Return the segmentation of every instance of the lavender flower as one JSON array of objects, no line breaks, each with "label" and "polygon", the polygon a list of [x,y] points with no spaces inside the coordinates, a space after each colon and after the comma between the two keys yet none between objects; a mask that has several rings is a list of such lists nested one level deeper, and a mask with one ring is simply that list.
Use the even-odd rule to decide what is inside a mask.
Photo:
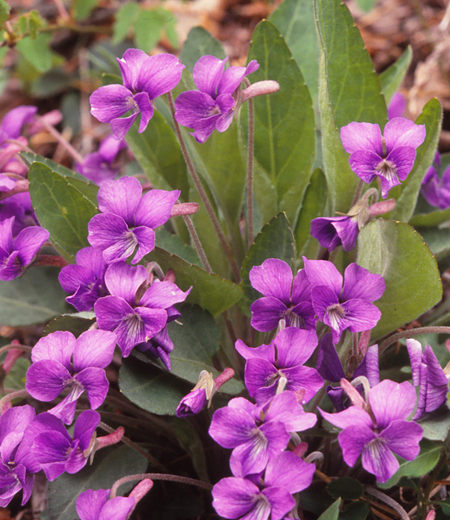
[{"label": "lavender flower", "polygon": [[116,497],[109,500],[110,490],[100,489],[96,491],[89,489],[79,495],[76,502],[76,510],[81,520],[127,520],[135,505],[135,499],[132,497]]},{"label": "lavender flower", "polygon": [[[383,295],[385,288],[385,283],[382,276],[374,274],[354,263],[350,264],[346,269],[344,279],[333,264],[329,261],[317,260],[309,260],[304,257],[305,269],[308,279],[312,286],[311,294],[313,307],[319,319],[331,327],[333,334],[333,341],[335,345],[339,340],[343,331],[347,329],[351,332],[360,332],[372,329],[377,323],[381,316],[381,312],[371,302],[377,300]],[[344,288],[341,287],[344,280]]]},{"label": "lavender flower", "polygon": [[332,251],[337,247],[342,245],[344,251],[350,251],[354,249],[359,232],[358,220],[356,216],[345,215],[336,217],[322,217],[311,220],[311,235],[318,240],[322,246]]},{"label": "lavender flower", "polygon": [[79,312],[92,310],[95,303],[99,298],[108,295],[104,280],[104,276],[107,266],[101,250],[91,247],[87,247],[78,251],[76,255],[76,265],[69,265],[62,268],[58,277],[60,283],[62,287],[66,292],[72,294],[65,300],[75,307]]},{"label": "lavender flower", "polygon": [[433,163],[428,170],[422,182],[421,191],[422,194],[428,203],[443,210],[450,207],[450,166],[441,174],[441,161],[440,154],[436,152]]},{"label": "lavender flower", "polygon": [[155,241],[154,228],[164,224],[169,218],[173,207],[180,194],[180,190],[168,191],[153,189],[142,196],[142,187],[136,178],[126,176],[119,179],[105,182],[100,188],[98,194],[98,202],[99,208],[102,213],[93,217],[88,224],[89,233],[88,238],[91,245],[103,250],[104,259],[108,263],[124,260],[134,253],[137,246],[137,251],[131,263],[137,264],[146,254],[153,250]]},{"label": "lavender flower", "polygon": [[[90,97],[91,112],[99,121],[111,124],[111,129],[117,139],[122,139],[131,127],[140,112],[141,116],[139,132],[144,131],[153,115],[153,108],[151,101],[173,89],[181,79],[182,70],[185,68],[176,57],[170,54],[161,54],[150,57],[142,51],[135,49],[128,49],[118,61],[121,71],[124,85],[109,85],[98,88]],[[120,117],[131,111],[131,115],[124,117]]]},{"label": "lavender flower", "polygon": [[323,417],[332,424],[343,429],[339,435],[338,440],[342,450],[344,460],[349,466],[353,467],[361,453],[363,468],[376,476],[379,482],[385,482],[399,469],[399,463],[394,453],[407,460],[414,460],[420,452],[419,442],[423,435],[423,430],[418,424],[405,420],[413,412],[416,402],[416,394],[412,385],[407,382],[399,384],[389,380],[384,380],[370,390],[368,397],[369,410],[354,406],[335,414],[331,414],[321,410]]},{"label": "lavender flower", "polygon": [[168,310],[175,304],[185,300],[190,291],[182,292],[173,282],[156,280],[142,293],[144,289],[143,285],[148,279],[148,271],[142,266],[130,266],[121,261],[109,266],[105,274],[105,283],[111,295],[99,299],[95,304],[94,308],[99,328],[115,332],[117,336],[117,343],[121,349],[124,357],[128,357],[131,351],[136,345],[146,342],[163,329],[168,319]]},{"label": "lavender flower", "polygon": [[49,481],[53,481],[63,473],[74,474],[81,470],[86,464],[91,453],[95,446],[94,432],[100,421],[100,414],[94,411],[88,410],[81,413],[75,423],[73,437],[70,436],[63,424],[58,418],[49,413],[40,414],[27,429],[26,434],[31,441],[31,454],[40,465]]},{"label": "lavender flower", "polygon": [[311,484],[316,466],[304,461],[291,452],[284,452],[276,455],[269,460],[264,476],[263,483],[256,484],[251,479],[230,477],[220,480],[214,487],[212,491],[214,508],[221,517],[228,519],[235,519],[242,518],[248,520],[252,519],[266,520],[270,517],[274,520],[282,520],[295,507],[296,503],[292,495],[307,488]]},{"label": "lavender flower", "polygon": [[227,59],[221,60],[213,56],[206,55],[199,59],[193,70],[193,79],[198,91],[192,90],[181,93],[175,101],[176,119],[181,125],[195,129],[192,134],[199,143],[205,142],[216,128],[220,132],[224,132],[230,125],[233,119],[235,103],[235,93],[244,78],[258,69],[259,65],[255,60],[251,61],[247,67],[230,67],[224,71],[224,65]]},{"label": "lavender flower", "polygon": [[323,385],[323,379],[314,368],[305,367],[304,363],[309,359],[317,346],[318,341],[315,331],[307,331],[289,327],[278,333],[275,339],[268,345],[262,345],[256,348],[247,347],[240,339],[236,343],[236,350],[246,359],[245,372],[245,383],[251,396],[260,404],[265,403],[281,391],[285,389],[302,395],[300,402],[305,403],[309,401]]},{"label": "lavender flower", "polygon": [[127,147],[125,140],[118,140],[113,136],[110,135],[103,139],[97,152],[86,155],[82,163],[76,163],[76,170],[88,179],[99,185],[103,184],[106,180],[111,180],[117,176],[119,171],[114,165],[116,158],[120,151]]},{"label": "lavender flower", "polygon": [[253,267],[249,274],[251,285],[265,296],[257,300],[251,306],[252,317],[251,324],[256,330],[267,332],[276,328],[281,320],[285,320],[286,325],[308,330],[315,330],[315,314],[311,302],[311,286],[304,270],[300,270],[294,278],[291,269],[287,263],[278,259],[268,259],[260,266]]},{"label": "lavender flower", "polygon": [[28,501],[32,493],[34,481],[34,474],[40,470],[40,466],[35,464],[29,456],[28,446],[23,442],[25,431],[35,418],[35,410],[29,405],[12,408],[3,413],[0,418],[0,506],[5,508],[16,494],[23,488],[23,493],[22,506]]},{"label": "lavender flower", "polygon": [[449,389],[449,380],[430,346],[426,346],[422,355],[422,347],[421,343],[413,339],[407,339],[406,342],[409,355],[411,362],[413,386],[420,388],[417,410],[414,416],[414,421],[422,418],[425,414],[433,411],[437,409],[447,400],[447,396]]},{"label": "lavender flower", "polygon": [[23,228],[33,226],[39,226],[37,218],[33,209],[29,192],[22,192],[8,197],[0,202],[0,222],[12,217],[16,217],[12,226],[12,231],[13,237],[17,236]]},{"label": "lavender flower", "polygon": [[104,369],[111,363],[116,342],[115,333],[96,330],[85,331],[77,340],[69,331],[58,331],[41,338],[33,348],[32,353],[32,364],[27,372],[26,388],[32,397],[41,401],[48,402],[53,401],[66,387],[70,390],[69,394],[56,406],[49,411],[67,424],[71,424],[74,417],[77,401],[85,390],[91,406],[94,410],[102,404],[106,396],[109,386]]},{"label": "lavender flower", "polygon": [[351,154],[349,161],[352,169],[360,179],[369,184],[377,177],[381,180],[382,196],[386,198],[389,190],[404,181],[412,169],[416,155],[416,150],[423,142],[425,138],[425,126],[416,124],[405,118],[397,117],[390,120],[386,125],[383,138],[379,125],[374,124],[353,122],[341,128],[341,139],[346,152]]},{"label": "lavender flower", "polygon": [[19,276],[23,271],[32,261],[39,250],[49,237],[49,232],[41,227],[34,226],[21,230],[17,236],[13,239],[13,229],[15,217],[11,217],[0,222],[0,280],[11,280]]},{"label": "lavender flower", "polygon": [[234,398],[229,402],[227,407],[219,409],[214,413],[209,431],[210,436],[219,444],[224,447],[233,450],[230,460],[230,465],[234,475],[244,476],[264,471],[270,458],[275,456],[286,448],[290,438],[289,432],[302,431],[312,427],[316,422],[316,416],[311,413],[305,413],[292,392],[283,392],[261,407],[257,406],[242,398]]},{"label": "lavender flower", "polygon": [[402,117],[406,109],[406,100],[404,96],[399,92],[395,92],[391,99],[391,100],[388,106],[388,116],[389,120],[390,120],[396,117]]}]

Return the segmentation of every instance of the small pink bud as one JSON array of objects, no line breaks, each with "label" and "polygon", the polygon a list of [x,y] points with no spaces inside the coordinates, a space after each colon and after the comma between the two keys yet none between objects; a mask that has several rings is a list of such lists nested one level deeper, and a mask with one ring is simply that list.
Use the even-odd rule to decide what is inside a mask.
[{"label": "small pink bud", "polygon": [[199,207],[200,206],[196,203],[188,202],[190,203],[183,203],[175,204],[172,208],[170,217],[176,216],[185,215],[190,215],[196,213]]},{"label": "small pink bud", "polygon": [[358,345],[358,352],[364,356],[366,354],[368,347],[370,339],[371,331],[369,330],[367,331],[363,331],[361,334],[360,339]]},{"label": "small pink bud", "polygon": [[262,95],[269,94],[279,91],[280,85],[276,81],[270,80],[265,80],[263,81],[257,82],[251,85],[242,91],[241,96],[241,102],[245,102],[251,98]]},{"label": "small pink bud", "polygon": [[370,217],[372,217],[380,215],[387,213],[395,208],[396,203],[395,199],[388,199],[383,201],[373,204],[369,207],[370,213]]},{"label": "small pink bud", "polygon": [[148,492],[153,486],[153,481],[149,479],[144,479],[133,489],[129,495],[129,497],[133,497],[135,500],[135,506]]},{"label": "small pink bud", "polygon": [[115,431],[105,436],[97,438],[96,441],[95,452],[102,448],[118,443],[123,437],[125,431],[123,427],[118,427]]},{"label": "small pink bud", "polygon": [[342,388],[345,392],[351,401],[353,405],[354,405],[362,409],[366,409],[366,404],[364,400],[357,390],[353,387],[351,383],[344,378],[342,378],[340,382]]},{"label": "small pink bud", "polygon": [[163,281],[168,281],[172,283],[175,283],[175,278],[176,280],[175,274],[173,270],[169,269],[165,275]]},{"label": "small pink bud", "polygon": [[301,457],[305,454],[308,449],[308,444],[305,442],[301,442],[301,443],[294,447],[294,448],[292,451],[296,456]]},{"label": "small pink bud", "polygon": [[[10,372],[18,358],[22,355],[23,351],[19,349],[12,349],[10,350],[9,350],[6,356],[2,366],[5,373],[6,375]],[[20,344],[17,340],[13,340],[12,344],[17,343],[15,344]]]}]

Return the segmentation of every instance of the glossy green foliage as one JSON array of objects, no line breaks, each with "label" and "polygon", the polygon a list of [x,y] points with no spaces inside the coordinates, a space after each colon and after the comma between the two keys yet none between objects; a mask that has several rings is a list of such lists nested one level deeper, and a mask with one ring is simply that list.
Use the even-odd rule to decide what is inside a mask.
[{"label": "glossy green foliage", "polygon": [[59,269],[52,267],[38,267],[28,270],[22,277],[9,281],[0,281],[0,324],[12,327],[25,326],[45,322],[66,311],[68,307],[65,301],[66,294],[59,285],[58,278]]},{"label": "glossy green foliage", "polygon": [[370,339],[374,340],[417,318],[440,301],[442,294],[442,285],[435,259],[420,235],[410,226],[404,223],[379,219],[371,222],[362,229],[358,238],[358,250],[357,263],[371,272],[382,275],[386,283],[386,289],[382,298],[374,302],[382,313],[382,317],[373,331]]},{"label": "glossy green foliage", "polygon": [[404,53],[397,59],[397,61],[380,74],[380,80],[384,96],[385,96],[386,103],[389,103],[393,96],[400,86],[412,61],[413,54],[411,46],[408,46]]},{"label": "glossy green foliage", "polygon": [[315,153],[314,115],[311,97],[300,70],[278,29],[270,21],[263,21],[255,28],[249,53],[249,61],[256,59],[261,67],[249,77],[252,83],[264,80],[275,80],[280,84],[279,92],[254,98],[255,130],[255,157],[276,190],[279,209],[285,210],[290,221],[294,224],[298,213],[298,202],[302,197],[311,176]]},{"label": "glossy green foliage", "polygon": [[34,209],[41,225],[50,232],[50,238],[53,244],[64,257],[70,261],[74,261],[76,253],[82,248],[90,245],[87,240],[88,230],[88,222],[98,211],[96,206],[92,199],[92,185],[71,177],[63,176],[42,163],[33,163],[29,172],[30,194]]}]

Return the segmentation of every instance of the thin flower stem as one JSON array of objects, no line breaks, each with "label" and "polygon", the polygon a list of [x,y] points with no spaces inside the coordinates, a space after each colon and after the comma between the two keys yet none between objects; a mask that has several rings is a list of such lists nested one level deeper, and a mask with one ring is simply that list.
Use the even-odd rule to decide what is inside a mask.
[{"label": "thin flower stem", "polygon": [[403,520],[410,520],[410,519],[407,513],[400,504],[399,504],[394,500],[380,491],[375,488],[371,486],[367,486],[366,491],[373,496],[391,507],[398,513]]},{"label": "thin flower stem", "polygon": [[196,486],[206,490],[211,491],[213,487],[211,484],[196,479],[175,475],[155,473],[147,473],[143,474],[129,475],[120,479],[115,482],[111,490],[110,499],[114,498],[120,485],[133,481],[146,479],[168,481],[182,483]]},{"label": "thin flower stem", "polygon": [[[155,458],[145,450],[125,436],[122,436],[121,441],[122,442],[127,445],[147,459],[155,468],[158,468],[163,471],[167,471],[167,468],[163,465]],[[108,433],[114,433],[115,430],[104,423],[100,422],[98,426]]]},{"label": "thin flower stem", "polygon": [[9,402],[17,398],[25,397],[29,396],[28,392],[24,389],[23,390],[19,390],[8,394],[1,399],[0,402],[0,416],[2,413],[3,407]]},{"label": "thin flower stem", "polygon": [[230,264],[236,282],[240,282],[240,275],[238,267],[234,258],[230,247],[226,240],[215,212],[198,176],[193,163],[186,146],[178,123],[175,117],[175,109],[173,99],[171,92],[167,93],[170,110],[173,118],[175,131],[187,166],[198,192],[204,204],[206,210],[210,218],[216,233],[222,246],[224,252]]},{"label": "thin flower stem", "polygon": [[183,215],[183,218],[194,244],[196,250],[199,256],[204,268],[208,273],[212,273],[212,270],[205,253],[202,246],[199,238],[191,219],[188,215]]},{"label": "thin flower stem", "polygon": [[0,348],[0,356],[3,352],[7,351],[17,349],[15,350],[20,350],[28,352],[30,352],[32,351],[32,347],[22,345],[10,344]]},{"label": "thin flower stem", "polygon": [[357,187],[353,200],[351,207],[352,207],[357,203],[361,196],[362,191],[363,189],[364,181],[360,180]]},{"label": "thin flower stem", "polygon": [[422,327],[408,330],[404,330],[390,336],[382,342],[379,346],[379,354],[383,353],[385,349],[389,347],[390,345],[403,338],[435,333],[440,334],[450,334],[450,327],[446,326],[430,326],[426,327]]},{"label": "thin flower stem", "polygon": [[43,118],[39,116],[36,116],[37,119],[44,127],[57,141],[57,142],[63,146],[76,162],[82,163],[84,159],[78,152],[59,132]]},{"label": "thin flower stem", "polygon": [[[253,233],[253,165],[254,143],[254,114],[253,99],[248,99],[248,154],[247,189],[247,221],[248,245],[249,249],[253,241],[254,236]],[[243,78],[247,88],[250,84],[247,78]]]}]

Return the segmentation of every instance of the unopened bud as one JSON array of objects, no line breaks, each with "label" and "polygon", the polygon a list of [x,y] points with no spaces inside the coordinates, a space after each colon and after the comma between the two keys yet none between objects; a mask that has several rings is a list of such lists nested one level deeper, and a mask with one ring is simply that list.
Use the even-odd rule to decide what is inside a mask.
[{"label": "unopened bud", "polygon": [[251,98],[262,95],[269,94],[279,91],[280,86],[277,81],[269,80],[265,80],[263,81],[257,82],[251,85],[242,91],[241,96],[241,102],[245,102]]},{"label": "unopened bud", "polygon": [[172,208],[170,216],[190,215],[195,213],[198,211],[199,205],[196,203],[188,202],[190,203],[183,203],[175,204]]}]

